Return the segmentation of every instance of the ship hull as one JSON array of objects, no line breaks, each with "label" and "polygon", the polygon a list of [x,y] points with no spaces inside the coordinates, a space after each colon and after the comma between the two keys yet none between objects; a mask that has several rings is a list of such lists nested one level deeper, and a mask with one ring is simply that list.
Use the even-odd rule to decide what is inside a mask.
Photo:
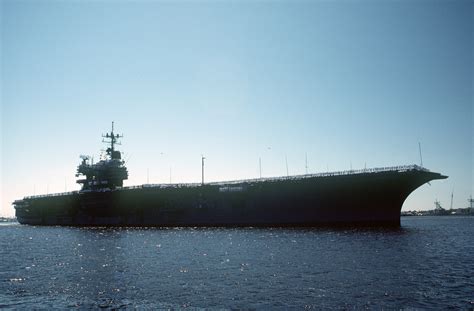
[{"label": "ship hull", "polygon": [[17,220],[22,224],[37,225],[98,226],[155,226],[159,227],[180,226],[298,226],[353,225],[400,226],[400,213],[403,203],[410,193],[423,184],[434,179],[442,179],[446,176],[423,170],[395,171],[334,175],[280,179],[261,181],[260,180],[199,185],[165,185],[143,186],[107,191],[78,192],[61,195],[21,199],[14,202]]}]

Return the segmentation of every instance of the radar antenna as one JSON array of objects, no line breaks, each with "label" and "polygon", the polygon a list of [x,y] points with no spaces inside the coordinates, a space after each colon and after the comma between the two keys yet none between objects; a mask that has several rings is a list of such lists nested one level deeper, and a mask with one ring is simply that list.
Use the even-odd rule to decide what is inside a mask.
[{"label": "radar antenna", "polygon": [[88,162],[91,158],[90,156],[86,155],[80,155],[80,159],[81,159],[83,164],[87,164]]}]

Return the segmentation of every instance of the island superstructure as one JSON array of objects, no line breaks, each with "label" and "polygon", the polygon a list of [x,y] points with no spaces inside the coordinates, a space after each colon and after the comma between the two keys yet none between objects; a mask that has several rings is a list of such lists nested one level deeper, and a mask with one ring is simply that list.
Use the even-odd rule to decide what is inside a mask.
[{"label": "island superstructure", "polygon": [[86,178],[82,179],[78,179],[77,182],[82,185],[81,192],[103,190],[114,190],[123,186],[123,180],[128,179],[128,172],[121,157],[121,152],[115,149],[115,145],[119,144],[118,139],[124,135],[114,134],[114,122],[112,122],[112,131],[103,136],[103,142],[110,144],[110,147],[107,148],[105,158],[94,164],[89,156],[81,155],[82,162],[77,169],[76,177],[83,176]]},{"label": "island superstructure", "polygon": [[421,185],[430,181],[448,177],[416,165],[402,166],[269,178],[250,179],[222,182],[183,184],[151,184],[123,187],[123,181],[129,176],[119,150],[114,149],[122,135],[115,134],[112,123],[112,131],[103,136],[109,146],[104,159],[96,163],[86,156],[81,156],[82,161],[77,169],[78,183],[82,185],[81,190],[47,195],[29,196],[14,202],[17,220],[22,224],[37,225],[93,226],[307,226],[330,225],[367,225],[400,226],[400,210],[407,196]]}]

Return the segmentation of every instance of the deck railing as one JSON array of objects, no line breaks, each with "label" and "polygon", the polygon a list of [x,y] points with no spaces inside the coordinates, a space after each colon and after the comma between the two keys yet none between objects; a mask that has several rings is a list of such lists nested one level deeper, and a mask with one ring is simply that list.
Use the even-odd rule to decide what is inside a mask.
[{"label": "deck railing", "polygon": [[78,191],[71,191],[69,192],[56,193],[50,194],[46,194],[38,195],[28,196],[24,198],[26,199],[36,198],[49,197],[53,197],[64,196],[74,194],[80,192]]},{"label": "deck railing", "polygon": [[[336,176],[351,175],[372,173],[391,172],[421,171],[429,172],[429,170],[418,165],[405,165],[403,166],[385,167],[354,170],[349,170],[332,172],[308,174],[276,177],[247,179],[226,181],[213,182],[205,183],[205,185],[226,185],[261,182],[268,182],[288,180],[298,180],[307,178],[322,177]],[[154,188],[170,188],[193,187],[198,187],[202,185],[201,183],[178,183],[176,184],[148,184],[125,187],[121,189]]]}]

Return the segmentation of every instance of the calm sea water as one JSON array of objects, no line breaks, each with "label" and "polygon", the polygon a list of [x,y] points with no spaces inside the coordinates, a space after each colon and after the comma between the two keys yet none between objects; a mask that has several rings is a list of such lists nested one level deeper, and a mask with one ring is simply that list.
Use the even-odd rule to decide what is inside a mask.
[{"label": "calm sea water", "polygon": [[177,309],[312,309],[333,308],[337,309],[386,308],[474,308],[474,217],[402,217],[402,228],[395,230],[373,229],[305,229],[205,228],[129,229],[34,227],[12,224],[0,225],[0,308],[100,308]]}]

